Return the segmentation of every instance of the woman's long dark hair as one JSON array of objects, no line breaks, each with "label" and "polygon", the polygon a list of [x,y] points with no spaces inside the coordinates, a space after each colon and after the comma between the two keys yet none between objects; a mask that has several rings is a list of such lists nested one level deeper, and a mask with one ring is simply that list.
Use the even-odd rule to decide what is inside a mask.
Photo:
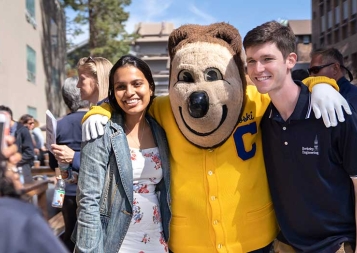
[{"label": "woman's long dark hair", "polygon": [[132,66],[138,69],[143,73],[149,84],[150,89],[153,91],[152,95],[151,95],[149,104],[147,108],[147,111],[150,106],[152,102],[155,97],[155,84],[152,75],[151,71],[147,63],[142,60],[141,59],[129,54],[130,55],[125,55],[123,56],[115,63],[110,71],[109,80],[108,98],[109,102],[110,105],[113,110],[114,111],[122,113],[124,115],[123,111],[118,104],[115,97],[114,86],[114,75],[117,69],[124,66]]}]

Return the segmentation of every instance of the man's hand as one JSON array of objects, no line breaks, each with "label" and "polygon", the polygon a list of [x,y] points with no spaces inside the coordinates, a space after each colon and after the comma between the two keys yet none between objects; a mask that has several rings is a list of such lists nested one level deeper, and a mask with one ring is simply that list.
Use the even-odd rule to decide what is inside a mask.
[{"label": "man's hand", "polygon": [[56,159],[59,163],[64,163],[68,164],[72,163],[75,152],[75,151],[70,148],[66,145],[62,145],[52,144],[51,145],[53,152],[54,155]]},{"label": "man's hand", "polygon": [[336,126],[338,122],[337,123],[336,115],[337,113],[338,121],[342,122],[345,120],[344,115],[342,108],[344,109],[347,114],[352,114],[348,103],[342,95],[332,87],[328,84],[320,83],[322,84],[316,84],[312,89],[311,98],[311,102],[316,118],[318,119],[322,116],[324,123],[326,127]]},{"label": "man's hand", "polygon": [[100,115],[96,114],[91,116],[88,119],[83,122],[82,127],[82,141],[89,141],[89,140],[98,138],[98,136],[102,136],[104,133],[104,127],[108,121],[110,119],[106,116]]}]

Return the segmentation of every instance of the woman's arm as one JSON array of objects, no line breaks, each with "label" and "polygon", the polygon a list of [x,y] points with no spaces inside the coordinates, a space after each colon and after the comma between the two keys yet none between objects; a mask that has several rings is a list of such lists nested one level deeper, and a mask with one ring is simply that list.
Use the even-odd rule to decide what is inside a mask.
[{"label": "woman's arm", "polygon": [[78,215],[78,222],[76,242],[76,252],[88,252],[104,253],[103,234],[100,216],[100,206],[99,206],[102,193],[109,156],[111,146],[108,138],[106,134],[97,139],[83,144],[81,151],[81,166],[78,180],[77,197],[77,201],[78,207],[77,211]]}]

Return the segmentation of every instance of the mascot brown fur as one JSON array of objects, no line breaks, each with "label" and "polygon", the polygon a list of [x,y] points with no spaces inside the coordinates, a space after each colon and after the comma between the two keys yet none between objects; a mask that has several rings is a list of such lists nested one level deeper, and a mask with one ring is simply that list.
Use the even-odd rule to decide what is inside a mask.
[{"label": "mascot brown fur", "polygon": [[[176,121],[181,131],[188,140],[199,147],[210,148],[218,146],[230,136],[236,125],[243,105],[246,83],[244,68],[244,64],[241,58],[242,48],[241,37],[235,28],[225,23],[218,23],[207,26],[193,25],[185,25],[173,31],[169,38],[169,51],[171,60],[170,67],[170,99],[172,108],[181,108],[173,111]],[[235,113],[227,113],[230,111]]]}]

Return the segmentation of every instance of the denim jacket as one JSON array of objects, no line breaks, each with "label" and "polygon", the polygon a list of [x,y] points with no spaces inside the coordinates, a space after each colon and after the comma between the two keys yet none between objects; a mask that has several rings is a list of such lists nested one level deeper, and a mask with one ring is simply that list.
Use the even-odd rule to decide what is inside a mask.
[{"label": "denim jacket", "polygon": [[[119,114],[113,113],[111,119],[105,127],[105,131],[104,135],[96,139],[82,144],[81,157],[81,165],[78,183],[77,196],[78,207],[77,211],[78,215],[77,228],[72,236],[76,241],[76,252],[117,253],[122,243],[127,232],[132,218],[133,200],[133,171],[129,148],[123,127],[123,117]],[[155,142],[158,147],[162,165],[163,174],[163,178],[157,186],[161,213],[164,237],[168,242],[169,236],[169,224],[171,216],[170,205],[170,197],[169,193],[170,185],[169,151],[166,136],[164,131],[152,117],[146,115],[154,137]]]}]

